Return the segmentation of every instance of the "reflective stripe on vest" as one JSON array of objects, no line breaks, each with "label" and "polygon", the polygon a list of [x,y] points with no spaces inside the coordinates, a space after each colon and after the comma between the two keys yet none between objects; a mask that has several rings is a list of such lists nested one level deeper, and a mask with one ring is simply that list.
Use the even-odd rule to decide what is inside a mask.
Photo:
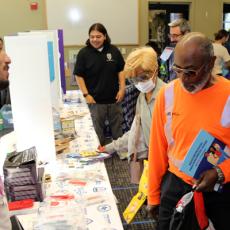
[{"label": "reflective stripe on vest", "polygon": [[[221,125],[226,128],[230,128],[230,96],[229,96],[225,105],[224,108],[221,118]],[[230,148],[227,146],[226,145],[224,151],[226,152],[229,157],[230,157]]]},{"label": "reflective stripe on vest", "polygon": [[229,96],[225,105],[221,118],[221,125],[226,128],[229,128],[230,126],[230,96]]},{"label": "reflective stripe on vest", "polygon": [[166,87],[165,92],[165,107],[166,121],[164,129],[166,138],[168,143],[168,145],[169,147],[174,144],[174,140],[172,136],[172,127],[171,129],[172,121],[172,113],[174,97],[174,82],[172,82]]},{"label": "reflective stripe on vest", "polygon": [[167,152],[169,161],[178,168],[180,168],[182,161],[177,159],[172,156],[171,152],[172,148],[174,145],[174,140],[172,134],[172,114],[174,98],[174,82],[172,82],[166,87],[165,92],[165,104],[166,122],[164,128],[165,135],[168,143],[168,147]]}]

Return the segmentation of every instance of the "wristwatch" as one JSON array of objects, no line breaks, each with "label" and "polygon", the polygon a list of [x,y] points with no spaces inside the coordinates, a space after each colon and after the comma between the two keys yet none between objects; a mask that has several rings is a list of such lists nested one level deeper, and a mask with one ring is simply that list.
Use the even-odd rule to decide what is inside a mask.
[{"label": "wristwatch", "polygon": [[218,176],[217,183],[222,184],[224,182],[225,178],[223,173],[221,169],[217,166],[214,167],[214,168],[216,171]]},{"label": "wristwatch", "polygon": [[88,93],[83,94],[84,97],[86,97],[90,94]]}]

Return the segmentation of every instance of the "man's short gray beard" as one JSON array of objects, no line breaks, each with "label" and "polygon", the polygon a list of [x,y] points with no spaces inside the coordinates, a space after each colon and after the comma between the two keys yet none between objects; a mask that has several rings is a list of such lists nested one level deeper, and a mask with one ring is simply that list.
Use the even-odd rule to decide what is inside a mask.
[{"label": "man's short gray beard", "polygon": [[210,75],[207,75],[205,79],[204,79],[198,84],[196,85],[194,84],[190,85],[192,86],[190,87],[194,89],[191,89],[191,91],[187,88],[185,87],[182,81],[180,81],[183,88],[184,89],[188,92],[192,94],[194,94],[202,90],[206,85],[210,79]]}]

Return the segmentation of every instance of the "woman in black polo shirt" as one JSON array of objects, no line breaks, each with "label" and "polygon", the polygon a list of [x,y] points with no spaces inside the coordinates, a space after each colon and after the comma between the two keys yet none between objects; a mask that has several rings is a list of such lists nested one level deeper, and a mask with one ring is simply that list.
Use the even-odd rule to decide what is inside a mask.
[{"label": "woman in black polo shirt", "polygon": [[89,107],[91,114],[95,130],[98,136],[101,145],[104,145],[111,141],[105,137],[104,132],[105,120],[107,119],[109,122],[113,139],[116,139],[122,135],[122,120],[123,122],[122,109],[120,103],[124,97],[125,91],[125,79],[121,72],[124,66],[124,60],[118,48],[111,44],[111,41],[105,27],[99,23],[94,23],[89,30],[89,37],[86,42],[86,46],[79,51],[74,70],[74,74],[78,83],[79,87],[83,94]]}]

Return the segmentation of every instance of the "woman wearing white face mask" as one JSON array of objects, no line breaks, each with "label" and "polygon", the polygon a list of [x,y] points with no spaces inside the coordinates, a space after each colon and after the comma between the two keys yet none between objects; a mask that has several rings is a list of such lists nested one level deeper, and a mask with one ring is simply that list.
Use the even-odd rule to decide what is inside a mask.
[{"label": "woman wearing white face mask", "polygon": [[153,48],[149,47],[143,47],[135,50],[128,55],[124,69],[125,77],[140,91],[140,95],[138,97],[136,107],[136,113],[132,125],[131,129],[120,138],[105,146],[101,148],[102,151],[106,151],[112,154],[115,150],[120,155],[125,152],[128,152],[128,158],[130,163],[131,171],[131,183],[138,183],[143,169],[143,160],[147,159],[148,153],[148,147],[152,112],[156,95],[160,89],[165,83],[157,76],[158,70],[157,55]]}]

